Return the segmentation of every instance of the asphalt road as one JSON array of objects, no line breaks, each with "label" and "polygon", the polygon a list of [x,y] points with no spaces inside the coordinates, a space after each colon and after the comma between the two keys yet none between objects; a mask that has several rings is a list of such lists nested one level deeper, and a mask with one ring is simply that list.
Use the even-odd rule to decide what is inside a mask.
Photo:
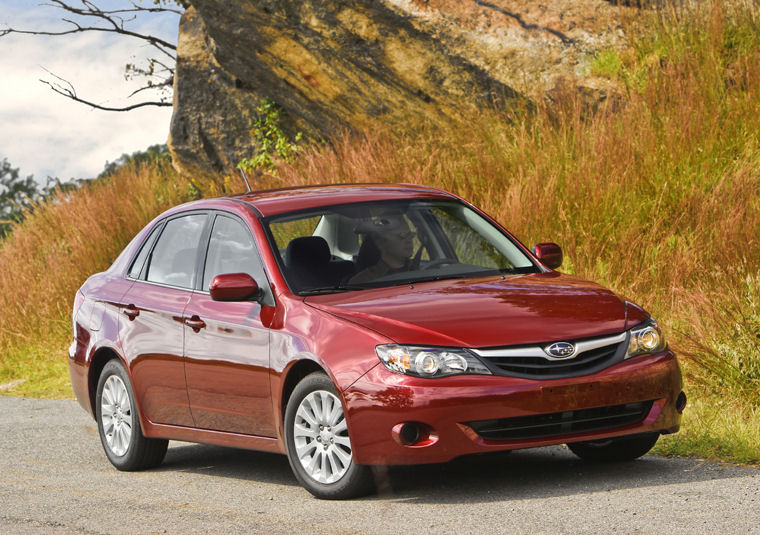
[{"label": "asphalt road", "polygon": [[492,533],[559,534],[608,533],[760,534],[760,470],[698,461],[647,456],[634,462],[611,465],[584,464],[562,447],[520,451],[511,454],[461,459],[446,465],[392,469],[384,473],[385,489],[380,495],[347,502],[319,502],[297,485],[284,456],[192,444],[172,442],[164,464],[157,470],[125,474],[113,469],[103,454],[94,422],[75,402],[0,397],[0,534],[93,534],[150,533],[349,534]]}]

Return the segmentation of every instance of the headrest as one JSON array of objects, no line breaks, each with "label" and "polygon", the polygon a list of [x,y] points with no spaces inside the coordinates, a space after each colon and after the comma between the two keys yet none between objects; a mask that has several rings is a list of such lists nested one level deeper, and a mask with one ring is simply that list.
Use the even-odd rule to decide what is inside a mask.
[{"label": "headrest", "polygon": [[387,213],[375,218],[363,221],[356,226],[354,230],[355,234],[365,234],[392,231],[404,225],[405,221],[404,221],[402,212],[389,212]]},{"label": "headrest", "polygon": [[319,265],[329,263],[331,256],[329,246],[325,239],[319,236],[309,236],[303,237],[295,238],[289,242],[286,252],[286,262],[290,265],[296,264],[307,265]]},{"label": "headrest", "polygon": [[362,243],[357,254],[356,265],[356,270],[361,270],[376,264],[381,258],[381,253],[376,244],[373,238],[369,235]]}]

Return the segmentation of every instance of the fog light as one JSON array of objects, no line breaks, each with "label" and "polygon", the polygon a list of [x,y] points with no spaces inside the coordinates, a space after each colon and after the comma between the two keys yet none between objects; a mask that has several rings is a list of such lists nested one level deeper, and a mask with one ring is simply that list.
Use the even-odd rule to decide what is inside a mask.
[{"label": "fog light", "polygon": [[406,423],[402,425],[399,434],[402,442],[408,445],[412,445],[418,442],[420,437],[420,431],[417,425],[413,423]]},{"label": "fog light", "polygon": [[428,425],[420,422],[402,422],[393,427],[391,433],[394,440],[402,446],[413,448],[423,448],[435,444],[438,440],[438,436],[434,429]]},{"label": "fog light", "polygon": [[687,403],[687,399],[686,395],[682,390],[678,396],[676,400],[676,409],[679,414],[682,413]]}]

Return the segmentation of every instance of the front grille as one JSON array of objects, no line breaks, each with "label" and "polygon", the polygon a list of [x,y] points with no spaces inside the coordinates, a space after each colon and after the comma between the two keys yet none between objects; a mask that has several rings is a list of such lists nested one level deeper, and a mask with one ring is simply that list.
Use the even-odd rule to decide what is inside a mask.
[{"label": "front grille", "polygon": [[565,377],[583,374],[596,369],[602,364],[613,359],[616,353],[619,344],[607,346],[584,352],[574,359],[559,361],[550,361],[542,357],[524,357],[490,358],[489,362],[507,374],[537,377],[542,377],[559,375]]},{"label": "front grille", "polygon": [[605,431],[640,423],[650,412],[654,401],[646,401],[619,405],[518,417],[476,421],[465,423],[481,437],[488,440],[504,441],[543,438],[583,433]]},{"label": "front grille", "polygon": [[577,351],[574,357],[563,359],[554,359],[547,355],[542,346],[530,346],[472,350],[485,361],[496,375],[540,379],[551,379],[573,377],[594,373],[623,360],[626,348],[626,334],[588,340],[576,341]]}]

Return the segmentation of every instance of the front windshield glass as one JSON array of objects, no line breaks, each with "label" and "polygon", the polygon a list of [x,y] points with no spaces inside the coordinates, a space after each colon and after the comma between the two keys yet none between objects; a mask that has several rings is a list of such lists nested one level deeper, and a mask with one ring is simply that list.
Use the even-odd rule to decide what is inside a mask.
[{"label": "front windshield glass", "polygon": [[480,215],[460,202],[444,200],[403,200],[333,206],[296,214],[286,214],[269,218],[266,222],[279,256],[284,275],[291,289],[298,294],[308,295],[414,283],[423,281],[488,276],[509,273],[529,273],[540,271],[515,243]]}]

